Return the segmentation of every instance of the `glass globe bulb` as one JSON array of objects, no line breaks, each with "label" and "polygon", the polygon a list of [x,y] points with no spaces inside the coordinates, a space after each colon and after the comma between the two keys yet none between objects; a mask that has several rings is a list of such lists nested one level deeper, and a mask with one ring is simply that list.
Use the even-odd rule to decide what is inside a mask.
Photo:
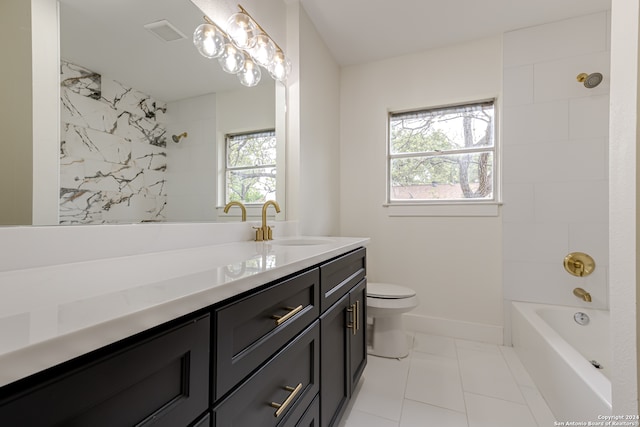
[{"label": "glass globe bulb", "polygon": [[274,56],[273,59],[269,65],[268,70],[271,76],[276,80],[281,82],[285,82],[287,78],[291,71],[292,66],[290,60],[286,57],[282,51],[277,51]]},{"label": "glass globe bulb", "polygon": [[255,23],[249,16],[243,13],[236,13],[229,18],[227,22],[227,33],[232,42],[240,49],[249,49],[253,47],[256,41],[255,37],[258,33],[257,25]]},{"label": "glass globe bulb", "polygon": [[219,57],[222,52],[222,49],[226,41],[223,33],[214,25],[205,23],[198,26],[194,32],[193,37],[193,42],[200,54],[210,59]]},{"label": "glass globe bulb", "polygon": [[267,68],[273,59],[276,49],[274,42],[265,34],[261,33],[255,37],[256,41],[254,47],[249,50],[250,55],[255,61],[255,62],[264,67]]},{"label": "glass globe bulb", "polygon": [[260,68],[254,61],[249,58],[246,58],[243,69],[237,74],[241,84],[245,86],[250,87],[256,86],[259,82],[261,78],[261,72]]},{"label": "glass globe bulb", "polygon": [[243,69],[245,61],[245,56],[243,52],[237,48],[231,43],[226,43],[222,49],[222,53],[218,59],[221,66],[224,71],[231,74],[235,74],[239,72]]}]

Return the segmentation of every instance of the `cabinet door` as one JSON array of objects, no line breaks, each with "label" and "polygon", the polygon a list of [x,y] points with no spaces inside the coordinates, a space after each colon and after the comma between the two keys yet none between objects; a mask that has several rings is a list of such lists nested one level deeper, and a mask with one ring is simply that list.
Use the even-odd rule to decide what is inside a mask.
[{"label": "cabinet door", "polygon": [[316,397],[303,416],[295,425],[295,427],[320,427],[319,398],[320,397]]},{"label": "cabinet door", "polygon": [[367,319],[366,308],[366,279],[364,279],[349,292],[349,299],[351,312],[355,319],[355,324],[352,329],[352,333],[350,337],[350,363],[349,383],[350,396],[362,374],[367,362],[367,350],[366,323]]},{"label": "cabinet door", "polygon": [[116,350],[91,361],[85,361],[64,373],[51,378],[39,380],[39,385],[2,400],[0,404],[0,424],[8,426],[59,426],[98,427],[163,426],[172,427],[188,425],[207,411],[209,384],[209,316],[205,316],[132,345]]},{"label": "cabinet door", "polygon": [[321,407],[320,420],[322,427],[332,426],[339,418],[346,407],[349,397],[349,364],[348,359],[350,334],[352,333],[350,327],[351,313],[346,312],[349,307],[349,296],[347,293],[335,304],[320,317],[321,335],[321,382],[320,403]]}]

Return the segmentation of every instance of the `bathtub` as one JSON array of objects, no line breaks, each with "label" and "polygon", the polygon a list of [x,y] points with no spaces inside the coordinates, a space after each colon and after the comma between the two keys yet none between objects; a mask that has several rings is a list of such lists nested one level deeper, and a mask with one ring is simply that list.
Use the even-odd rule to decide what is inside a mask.
[{"label": "bathtub", "polygon": [[[601,421],[603,415],[612,415],[610,375],[611,355],[609,341],[609,311],[601,310],[518,302],[512,302],[512,343],[517,354],[558,421]],[[587,325],[580,325],[573,319],[576,312],[586,313],[591,318]],[[601,369],[595,367],[590,360],[596,360]]]}]

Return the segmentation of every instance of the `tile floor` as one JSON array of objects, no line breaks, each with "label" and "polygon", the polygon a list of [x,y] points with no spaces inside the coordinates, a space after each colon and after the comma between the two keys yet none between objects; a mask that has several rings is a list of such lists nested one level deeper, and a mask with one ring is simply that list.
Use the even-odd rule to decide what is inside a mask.
[{"label": "tile floor", "polygon": [[339,427],[544,427],[554,426],[554,417],[511,347],[500,346],[412,332],[409,337],[413,345],[409,356],[403,360],[388,359],[370,356],[366,368]]}]

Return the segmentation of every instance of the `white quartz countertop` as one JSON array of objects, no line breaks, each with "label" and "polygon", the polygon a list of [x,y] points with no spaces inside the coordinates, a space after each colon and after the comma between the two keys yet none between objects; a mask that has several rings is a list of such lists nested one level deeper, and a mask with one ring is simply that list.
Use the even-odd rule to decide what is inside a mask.
[{"label": "white quartz countertop", "polygon": [[0,272],[0,386],[4,385],[145,330],[216,303],[367,244],[367,238],[327,237],[312,237],[260,242],[247,241],[49,266]]}]

